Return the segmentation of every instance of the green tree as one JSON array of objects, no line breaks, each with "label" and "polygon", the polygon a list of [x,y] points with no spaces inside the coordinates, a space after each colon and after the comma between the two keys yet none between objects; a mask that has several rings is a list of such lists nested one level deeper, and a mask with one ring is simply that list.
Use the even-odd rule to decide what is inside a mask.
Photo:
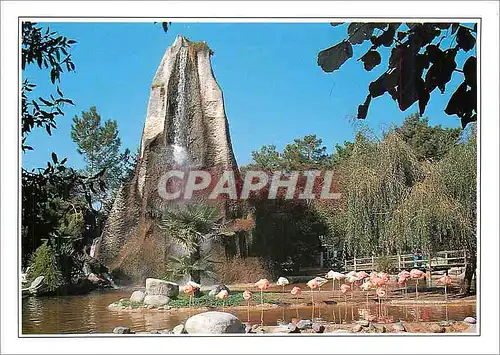
[{"label": "green tree", "polygon": [[32,257],[31,265],[27,277],[28,281],[32,282],[36,278],[40,276],[44,276],[43,283],[47,290],[48,291],[55,291],[64,284],[63,278],[58,266],[56,259],[56,256],[52,248],[45,241],[35,252]]},{"label": "green tree", "polygon": [[316,137],[316,135],[307,135],[300,139],[295,139],[294,143],[286,145],[281,156],[283,163],[283,167],[288,170],[304,170],[322,167],[329,157],[326,153],[326,146],[323,146],[321,138]]},{"label": "green tree", "polygon": [[421,118],[415,113],[405,118],[402,126],[397,128],[398,133],[402,135],[404,139],[414,150],[419,160],[429,160],[436,161],[441,159],[457,142],[461,134],[462,130],[458,128],[444,128],[440,125],[430,127],[428,117]]},{"label": "green tree", "polygon": [[243,169],[248,169],[252,168],[263,169],[275,170],[280,168],[282,164],[282,160],[280,154],[276,149],[276,145],[265,145],[258,151],[254,151],[251,153],[252,155],[253,162]]},{"label": "green tree", "polygon": [[275,145],[265,145],[258,151],[252,151],[252,157],[253,161],[247,166],[243,168],[243,170],[252,168],[274,170],[284,169],[285,170],[305,170],[323,166],[329,162],[330,157],[326,152],[327,148],[323,145],[322,140],[315,135],[307,135],[302,138],[295,139],[294,142],[286,145],[282,152],[278,152]]},{"label": "green tree", "polygon": [[[283,264],[291,261],[296,271],[302,266],[313,265],[320,250],[319,236],[328,232],[324,223],[307,201],[287,201],[279,198],[275,200],[269,200],[265,197],[257,196],[251,199],[250,203],[255,211],[256,227],[253,233],[253,253],[265,258],[270,268],[275,272],[280,272]],[[274,145],[263,146],[259,151],[252,153],[253,162],[243,169],[283,170],[288,171],[296,170],[301,171],[324,168],[328,167],[331,162],[331,158],[326,152],[327,147],[323,145],[322,140],[315,135],[308,135],[302,138],[296,139],[291,143],[286,145],[282,152],[278,152]]]},{"label": "green tree", "polygon": [[132,158],[129,150],[127,148],[122,154],[120,151],[121,141],[118,135],[119,134],[117,122],[112,120],[102,122],[101,117],[97,111],[96,107],[92,106],[89,111],[83,111],[80,118],[76,114],[73,118],[73,123],[71,127],[71,136],[73,141],[77,146],[78,153],[82,155],[86,163],[86,172],[92,175],[102,170],[106,170],[105,178],[109,188],[113,190],[120,186],[128,172],[124,165]]},{"label": "green tree", "polygon": [[351,156],[340,169],[341,190],[343,198],[339,217],[345,232],[345,242],[347,250],[350,255],[359,255],[368,254],[372,252],[383,255],[389,254],[395,250],[393,243],[394,237],[388,234],[387,227],[394,211],[401,202],[409,193],[413,185],[422,178],[422,170],[416,157],[411,147],[407,145],[398,133],[394,132],[385,136],[382,142],[367,140],[360,141],[355,147]]},{"label": "green tree", "polygon": [[[59,159],[56,153],[52,153],[50,159],[45,167],[28,170],[23,167],[21,176],[22,192],[22,264],[27,265],[30,260],[29,256],[48,238],[58,238],[61,222],[68,210],[66,204],[75,195],[81,196],[85,202],[91,201],[91,189],[102,186],[101,175],[98,173],[93,176],[83,176],[71,168],[66,166],[66,159]],[[72,101],[63,95],[60,85],[60,80],[63,73],[75,71],[75,65],[71,59],[70,49],[77,42],[51,30],[48,26],[42,26],[32,22],[22,22],[21,62],[23,73],[30,66],[49,72],[49,78],[54,90],[52,94],[41,96],[37,89],[37,85],[27,79],[22,80],[22,98],[21,123],[22,143],[21,147],[24,153],[36,148],[26,142],[30,133],[37,128],[44,128],[49,136],[57,126],[57,119],[64,115],[63,108],[67,105],[73,105]],[[85,207],[91,209],[90,204]]]},{"label": "green tree", "polygon": [[71,72],[76,69],[69,52],[76,41],[61,35],[47,27],[43,27],[31,22],[22,22],[21,63],[23,72],[29,65],[34,65],[43,70],[50,70],[50,82],[55,86],[56,92],[44,98],[36,95],[36,84],[27,79],[23,79],[22,90],[22,114],[21,118],[22,138],[22,151],[34,149],[26,143],[28,136],[34,128],[44,127],[50,136],[57,126],[56,117],[64,115],[62,108],[68,104],[73,105],[72,101],[64,96],[59,85],[62,72]]},{"label": "green tree", "polygon": [[194,282],[200,283],[202,275],[211,275],[212,271],[208,255],[202,255],[202,245],[209,240],[217,237],[221,218],[219,211],[215,206],[204,204],[189,204],[181,206],[171,206],[164,211],[162,219],[159,226],[166,231],[166,236],[172,238],[188,252],[185,256],[177,257],[170,257],[167,267],[167,273],[173,276],[188,274]]}]

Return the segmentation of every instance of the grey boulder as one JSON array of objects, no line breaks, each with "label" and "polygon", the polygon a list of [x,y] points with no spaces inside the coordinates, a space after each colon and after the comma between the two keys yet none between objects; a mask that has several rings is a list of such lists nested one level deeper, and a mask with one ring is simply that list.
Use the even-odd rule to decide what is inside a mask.
[{"label": "grey boulder", "polygon": [[45,277],[43,276],[37,276],[30,285],[29,288],[31,292],[35,292],[36,291],[42,287],[42,283]]},{"label": "grey boulder", "polygon": [[158,279],[150,278],[146,278],[146,295],[162,295],[171,298],[176,298],[179,294],[179,285],[173,282]]},{"label": "grey boulder", "polygon": [[394,331],[399,332],[406,332],[406,330],[404,326],[401,322],[398,322],[393,325],[393,327]]},{"label": "grey boulder", "polygon": [[143,300],[143,303],[148,306],[152,306],[157,307],[166,305],[170,302],[170,298],[166,296],[162,295],[146,295]]},{"label": "grey boulder", "polygon": [[466,317],[464,320],[464,322],[471,324],[476,324],[476,319],[473,317]]},{"label": "grey boulder", "polygon": [[308,329],[312,329],[312,326],[313,324],[311,320],[301,320],[296,324],[298,329],[303,330]]},{"label": "grey boulder", "polygon": [[184,334],[186,333],[185,328],[183,324],[178,324],[180,325],[175,326],[172,331],[174,335],[175,334]]},{"label": "grey boulder", "polygon": [[135,303],[143,303],[144,299],[146,295],[145,294],[143,291],[137,290],[132,293],[130,297],[130,302]]},{"label": "grey boulder", "polygon": [[113,333],[116,334],[132,334],[132,333],[129,327],[121,326],[117,326],[119,327],[114,328]]},{"label": "grey boulder", "polygon": [[237,317],[229,313],[213,311],[208,312],[204,312],[193,316],[188,319],[185,324],[185,329],[188,334],[216,334],[239,333],[245,333],[245,326]]}]

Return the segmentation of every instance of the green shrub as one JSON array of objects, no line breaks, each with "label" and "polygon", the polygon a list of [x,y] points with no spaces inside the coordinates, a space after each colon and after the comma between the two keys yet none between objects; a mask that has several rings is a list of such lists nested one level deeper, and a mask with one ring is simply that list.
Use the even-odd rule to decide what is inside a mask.
[{"label": "green shrub", "polygon": [[[191,307],[222,307],[222,300],[218,300],[213,296],[204,293],[198,298],[193,297],[191,301]],[[234,306],[245,305],[248,303],[243,298],[243,292],[235,291],[237,292],[232,291],[224,302],[224,306]],[[189,296],[181,293],[178,298],[169,302],[169,306],[176,308],[189,307]],[[264,292],[263,297],[264,303],[274,304],[278,303],[278,293]],[[254,299],[251,304],[260,303],[260,293],[256,290],[254,293]]]},{"label": "green shrub", "polygon": [[397,267],[395,261],[385,256],[383,256],[376,259],[375,264],[376,271],[381,272],[385,272],[390,273],[396,271],[397,271]]},{"label": "green shrub", "polygon": [[64,284],[62,275],[58,267],[54,251],[45,241],[35,252],[32,256],[32,259],[28,275],[28,281],[31,282],[39,276],[44,276],[43,283],[48,291],[54,291]]}]

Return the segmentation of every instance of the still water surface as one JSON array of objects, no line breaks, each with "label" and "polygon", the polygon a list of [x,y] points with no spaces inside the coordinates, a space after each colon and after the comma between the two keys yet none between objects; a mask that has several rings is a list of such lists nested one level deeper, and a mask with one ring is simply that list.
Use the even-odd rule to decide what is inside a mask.
[{"label": "still water surface", "polygon": [[[163,311],[149,310],[133,312],[121,311],[115,311],[108,309],[108,305],[122,298],[128,298],[131,292],[122,290],[108,291],[94,291],[88,295],[49,297],[30,297],[22,300],[22,328],[23,334],[42,334],[109,333],[117,326],[127,326],[136,332],[166,329],[171,329],[199,311]],[[263,314],[264,324],[269,325],[276,325],[279,319],[284,319],[287,324],[292,318],[311,319],[314,310],[314,318],[320,318],[326,321],[338,323],[349,323],[355,320],[362,319],[368,315],[377,316],[382,316],[380,321],[423,321],[462,320],[467,316],[476,316],[475,305],[422,305],[416,306],[390,305],[379,308],[376,302],[372,303],[368,307],[364,304],[353,305],[341,303],[334,305],[325,305],[321,307],[304,307],[297,309],[293,307],[279,307],[275,309],[265,310]],[[252,324],[261,322],[262,313],[259,309],[248,312],[243,309],[236,311],[228,310],[244,321],[250,320]]]}]

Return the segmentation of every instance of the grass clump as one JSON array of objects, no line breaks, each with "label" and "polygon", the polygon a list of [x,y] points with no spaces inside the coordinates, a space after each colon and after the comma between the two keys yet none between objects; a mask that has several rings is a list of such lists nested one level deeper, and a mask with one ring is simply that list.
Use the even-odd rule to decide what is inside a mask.
[{"label": "grass clump", "polygon": [[129,308],[135,309],[144,307],[144,304],[142,303],[136,302],[132,302],[129,300],[121,300],[118,302],[119,306],[126,308],[131,307]]},{"label": "grass clump", "polygon": [[[222,307],[223,303],[222,301],[217,299],[213,296],[209,296],[208,293],[204,294],[197,298],[192,297],[191,307]],[[247,303],[243,298],[243,292],[231,292],[228,297],[224,302],[224,307],[229,307],[242,305],[246,305]],[[189,297],[184,294],[180,294],[178,298],[170,301],[169,304],[172,308],[182,308],[189,307]],[[278,298],[278,294],[274,293],[264,293],[263,297],[264,303],[275,304],[279,303]],[[260,296],[256,292],[255,294],[253,303],[260,303]]]},{"label": "grass clump", "polygon": [[203,41],[201,42],[188,41],[190,47],[194,48],[196,50],[208,50],[210,55],[214,55],[214,51],[209,47],[207,43]]}]

